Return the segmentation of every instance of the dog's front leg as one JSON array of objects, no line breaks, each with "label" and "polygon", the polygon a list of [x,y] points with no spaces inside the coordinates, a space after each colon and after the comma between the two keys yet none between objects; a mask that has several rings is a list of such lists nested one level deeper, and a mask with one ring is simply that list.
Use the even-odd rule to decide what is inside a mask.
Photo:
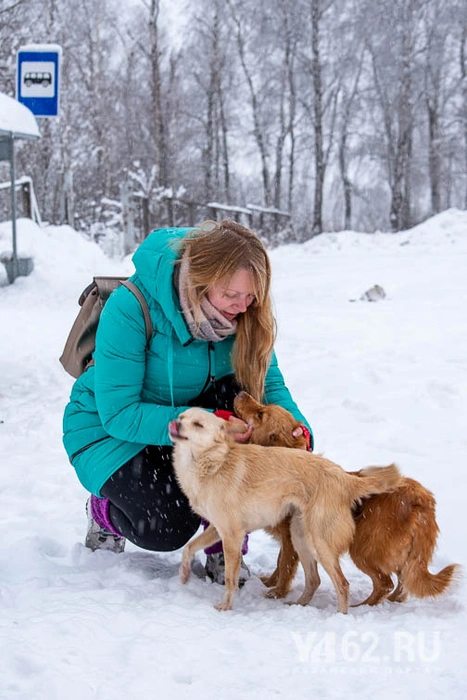
[{"label": "dog's front leg", "polygon": [[225,592],[222,602],[216,605],[215,608],[220,611],[231,610],[233,599],[238,588],[238,584],[241,561],[241,552],[243,540],[245,535],[245,531],[239,531],[221,538],[222,539],[225,563]]},{"label": "dog's front leg", "polygon": [[212,545],[220,540],[219,534],[215,527],[211,524],[210,524],[203,533],[202,533],[189,542],[184,548],[182,554],[182,559],[179,573],[179,577],[182,584],[184,584],[188,581],[190,574],[190,568],[191,562],[196,552]]}]

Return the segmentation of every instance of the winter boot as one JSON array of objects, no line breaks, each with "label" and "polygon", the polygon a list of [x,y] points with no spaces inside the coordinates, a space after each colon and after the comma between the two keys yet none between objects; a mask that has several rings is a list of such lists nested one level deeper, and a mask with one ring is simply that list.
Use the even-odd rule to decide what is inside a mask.
[{"label": "winter boot", "polygon": [[85,546],[93,551],[100,549],[120,553],[124,551],[126,541],[113,527],[109,519],[108,511],[109,505],[108,499],[101,499],[92,495],[88,500],[86,504],[86,510],[88,521],[88,528],[85,541]]},{"label": "winter boot", "polygon": [[[225,566],[224,553],[222,552],[207,554],[206,559],[205,569],[206,575],[214,582],[225,586]],[[239,576],[239,587],[242,587],[250,577],[250,572],[242,557],[241,562]]]}]

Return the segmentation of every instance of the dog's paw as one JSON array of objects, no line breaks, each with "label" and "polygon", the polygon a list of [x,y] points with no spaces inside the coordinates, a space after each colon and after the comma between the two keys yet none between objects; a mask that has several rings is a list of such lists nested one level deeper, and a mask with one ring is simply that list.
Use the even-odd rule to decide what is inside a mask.
[{"label": "dog's paw", "polygon": [[217,604],[214,606],[216,610],[221,611],[225,611],[230,610],[232,606],[231,603],[226,602],[222,601],[221,603]]},{"label": "dog's paw", "polygon": [[288,593],[288,591],[278,587],[273,587],[264,593],[264,597],[270,599],[281,599],[286,597]]},{"label": "dog's paw", "polygon": [[309,602],[311,597],[302,595],[295,601],[286,601],[285,603],[286,605],[295,606],[297,605],[302,606],[306,606]]}]

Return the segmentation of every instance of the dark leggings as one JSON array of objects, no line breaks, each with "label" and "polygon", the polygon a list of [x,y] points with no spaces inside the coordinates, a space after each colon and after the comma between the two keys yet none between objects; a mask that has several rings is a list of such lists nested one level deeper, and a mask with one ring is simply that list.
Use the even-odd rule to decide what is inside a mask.
[{"label": "dark leggings", "polygon": [[[149,445],[115,472],[105,483],[101,489],[101,495],[110,501],[109,513],[112,524],[123,536],[139,547],[155,551],[172,551],[180,548],[195,534],[200,524],[200,518],[191,509],[187,498],[181,490],[175,476],[172,464],[172,447]],[[209,385],[208,389],[194,399],[190,404],[206,408],[233,410],[233,400],[239,388],[231,374]]]},{"label": "dark leggings", "polygon": [[109,513],[112,524],[123,536],[139,547],[149,550],[160,551],[173,551],[183,546],[196,532],[200,524],[200,518],[191,510],[188,500],[181,490],[176,480],[171,461],[172,446],[149,446],[145,448],[110,477],[101,489],[101,494],[110,501]]}]

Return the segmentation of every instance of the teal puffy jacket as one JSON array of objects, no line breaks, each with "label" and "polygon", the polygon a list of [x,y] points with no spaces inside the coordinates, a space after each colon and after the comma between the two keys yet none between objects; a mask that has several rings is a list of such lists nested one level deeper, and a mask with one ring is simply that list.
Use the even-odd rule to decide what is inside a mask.
[{"label": "teal puffy jacket", "polygon": [[[230,359],[234,335],[215,343],[194,339],[186,326],[173,280],[173,264],[178,256],[178,245],[190,229],[162,229],[152,232],[136,251],[133,258],[136,272],[131,278],[146,297],[154,329],[152,340],[147,347],[144,318],[140,304],[132,292],[122,286],[112,293],[102,312],[96,337],[95,364],[75,381],[63,418],[64,446],[82,484],[90,492],[100,496],[100,489],[110,476],[148,444],[171,445],[167,424],[187,408],[189,403],[206,388],[210,378],[219,379],[233,372]],[[267,403],[277,403],[292,412],[295,417],[310,427],[289,394],[273,353],[265,384],[265,399]]]}]

